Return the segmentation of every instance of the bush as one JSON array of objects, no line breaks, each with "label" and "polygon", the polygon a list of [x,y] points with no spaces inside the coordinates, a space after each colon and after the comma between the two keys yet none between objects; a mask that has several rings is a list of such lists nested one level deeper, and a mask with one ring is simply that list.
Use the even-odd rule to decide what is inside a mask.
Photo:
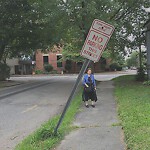
[{"label": "bush", "polygon": [[136,78],[137,81],[144,81],[145,79],[145,72],[144,68],[138,68]]},{"label": "bush", "polygon": [[0,81],[5,80],[8,78],[10,78],[10,68],[7,64],[1,63],[0,64]]},{"label": "bush", "polygon": [[44,72],[44,74],[58,74],[58,71],[57,70],[53,70],[50,72]]},{"label": "bush", "polygon": [[58,74],[57,70],[53,70],[49,73],[52,74]]},{"label": "bush", "polygon": [[49,64],[47,65],[45,65],[44,68],[46,72],[51,72],[53,70],[53,66]]},{"label": "bush", "polygon": [[149,81],[146,81],[142,84],[145,85],[150,86],[150,79]]},{"label": "bush", "polygon": [[122,66],[120,66],[120,65],[116,63],[112,63],[110,66],[110,70],[113,71],[121,71],[122,70]]},{"label": "bush", "polygon": [[35,70],[35,74],[43,74],[43,71],[41,70]]}]

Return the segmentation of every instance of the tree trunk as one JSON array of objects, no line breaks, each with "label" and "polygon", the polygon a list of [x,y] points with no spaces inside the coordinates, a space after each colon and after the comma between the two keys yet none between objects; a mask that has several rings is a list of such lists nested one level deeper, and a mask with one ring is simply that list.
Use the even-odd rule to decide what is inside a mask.
[{"label": "tree trunk", "polygon": [[5,46],[7,45],[2,45],[0,49],[0,63],[2,61],[5,49]]},{"label": "tree trunk", "polygon": [[141,70],[142,68],[142,56],[141,45],[139,45],[139,66]]},{"label": "tree trunk", "polygon": [[146,44],[147,42],[147,66],[148,78],[150,81],[150,30],[148,30],[146,35],[147,37]]}]

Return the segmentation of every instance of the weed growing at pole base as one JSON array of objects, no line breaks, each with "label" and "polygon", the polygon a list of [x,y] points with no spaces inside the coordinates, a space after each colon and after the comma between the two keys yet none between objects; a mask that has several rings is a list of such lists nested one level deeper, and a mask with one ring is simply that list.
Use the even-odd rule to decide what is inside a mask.
[{"label": "weed growing at pole base", "polygon": [[53,131],[54,133],[54,128],[55,128],[60,116],[60,115],[54,117],[44,124],[36,131],[32,134],[30,135],[19,144],[16,146],[15,150],[50,150],[50,149],[55,147],[64,137],[65,135],[75,128],[72,124],[73,121],[77,112],[78,112],[82,101],[81,97],[82,93],[82,91],[81,89],[77,95],[76,95],[71,104],[60,127],[58,131],[58,134],[54,136]]},{"label": "weed growing at pole base", "polygon": [[125,135],[125,141],[127,145],[127,149],[130,150],[149,150],[150,148],[150,87],[142,84],[142,82],[136,82],[135,80],[135,76],[123,76],[115,79],[115,94],[118,105],[118,112]]}]

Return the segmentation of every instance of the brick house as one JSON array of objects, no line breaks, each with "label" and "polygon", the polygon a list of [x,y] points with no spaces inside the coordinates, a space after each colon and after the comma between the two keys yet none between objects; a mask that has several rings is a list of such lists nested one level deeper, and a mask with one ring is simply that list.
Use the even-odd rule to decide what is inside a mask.
[{"label": "brick house", "polygon": [[[111,60],[107,59],[109,60],[107,60],[103,58],[102,57],[100,61],[95,63],[94,62],[90,62],[92,63],[88,66],[91,68],[92,68],[93,72],[98,73],[108,70],[106,71],[109,71],[109,65],[111,62]],[[72,62],[72,67],[71,72],[74,73],[78,73],[80,70],[82,66],[83,62]]]},{"label": "brick house", "polygon": [[[80,70],[82,66],[83,62],[79,62],[67,61],[60,62],[60,60],[62,57],[62,49],[57,48],[57,49],[50,51],[49,51],[46,53],[44,53],[39,50],[36,51],[35,56],[35,70],[39,70],[44,71],[44,65],[49,64],[51,64],[53,66],[54,70],[55,70],[59,73],[61,73],[63,71],[69,73],[78,73]],[[109,65],[111,61],[110,59],[107,60],[103,58],[102,57],[100,61],[96,63],[92,62],[90,65],[90,66],[95,73],[97,73],[107,70],[105,69],[109,70]],[[71,66],[71,69],[68,71],[66,71],[65,67],[68,62]]]},{"label": "brick house", "polygon": [[54,70],[55,70],[59,73],[60,73],[64,70],[65,66],[65,62],[60,62],[60,60],[62,57],[62,49],[60,48],[54,47],[54,49],[50,51],[45,52],[47,53],[43,52],[39,51],[41,50],[37,50],[35,54],[35,70],[39,70],[44,71],[44,65],[49,64],[51,64],[53,66]]}]

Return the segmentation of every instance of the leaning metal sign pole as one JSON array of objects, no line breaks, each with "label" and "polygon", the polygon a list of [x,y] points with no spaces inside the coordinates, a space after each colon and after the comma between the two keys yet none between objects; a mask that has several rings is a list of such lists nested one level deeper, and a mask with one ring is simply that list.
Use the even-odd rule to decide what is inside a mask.
[{"label": "leaning metal sign pole", "polygon": [[97,19],[96,18],[93,22],[88,34],[88,35],[82,49],[81,54],[82,56],[86,58],[82,67],[79,74],[75,84],[74,85],[67,102],[59,120],[55,129],[54,130],[54,135],[58,134],[57,133],[57,131],[61,124],[68,108],[72,100],[76,90],[90,62],[91,61],[98,62],[101,56],[104,49],[105,49],[108,42],[114,30],[114,27],[111,25]]},{"label": "leaning metal sign pole", "polygon": [[75,84],[74,85],[74,86],[69,97],[65,107],[60,118],[54,131],[54,135],[58,134],[57,133],[57,131],[63,119],[70,104],[74,95],[77,88],[83,75],[86,70],[86,69],[88,66],[90,62],[90,60],[86,59],[84,62],[84,63],[81,69]]}]

